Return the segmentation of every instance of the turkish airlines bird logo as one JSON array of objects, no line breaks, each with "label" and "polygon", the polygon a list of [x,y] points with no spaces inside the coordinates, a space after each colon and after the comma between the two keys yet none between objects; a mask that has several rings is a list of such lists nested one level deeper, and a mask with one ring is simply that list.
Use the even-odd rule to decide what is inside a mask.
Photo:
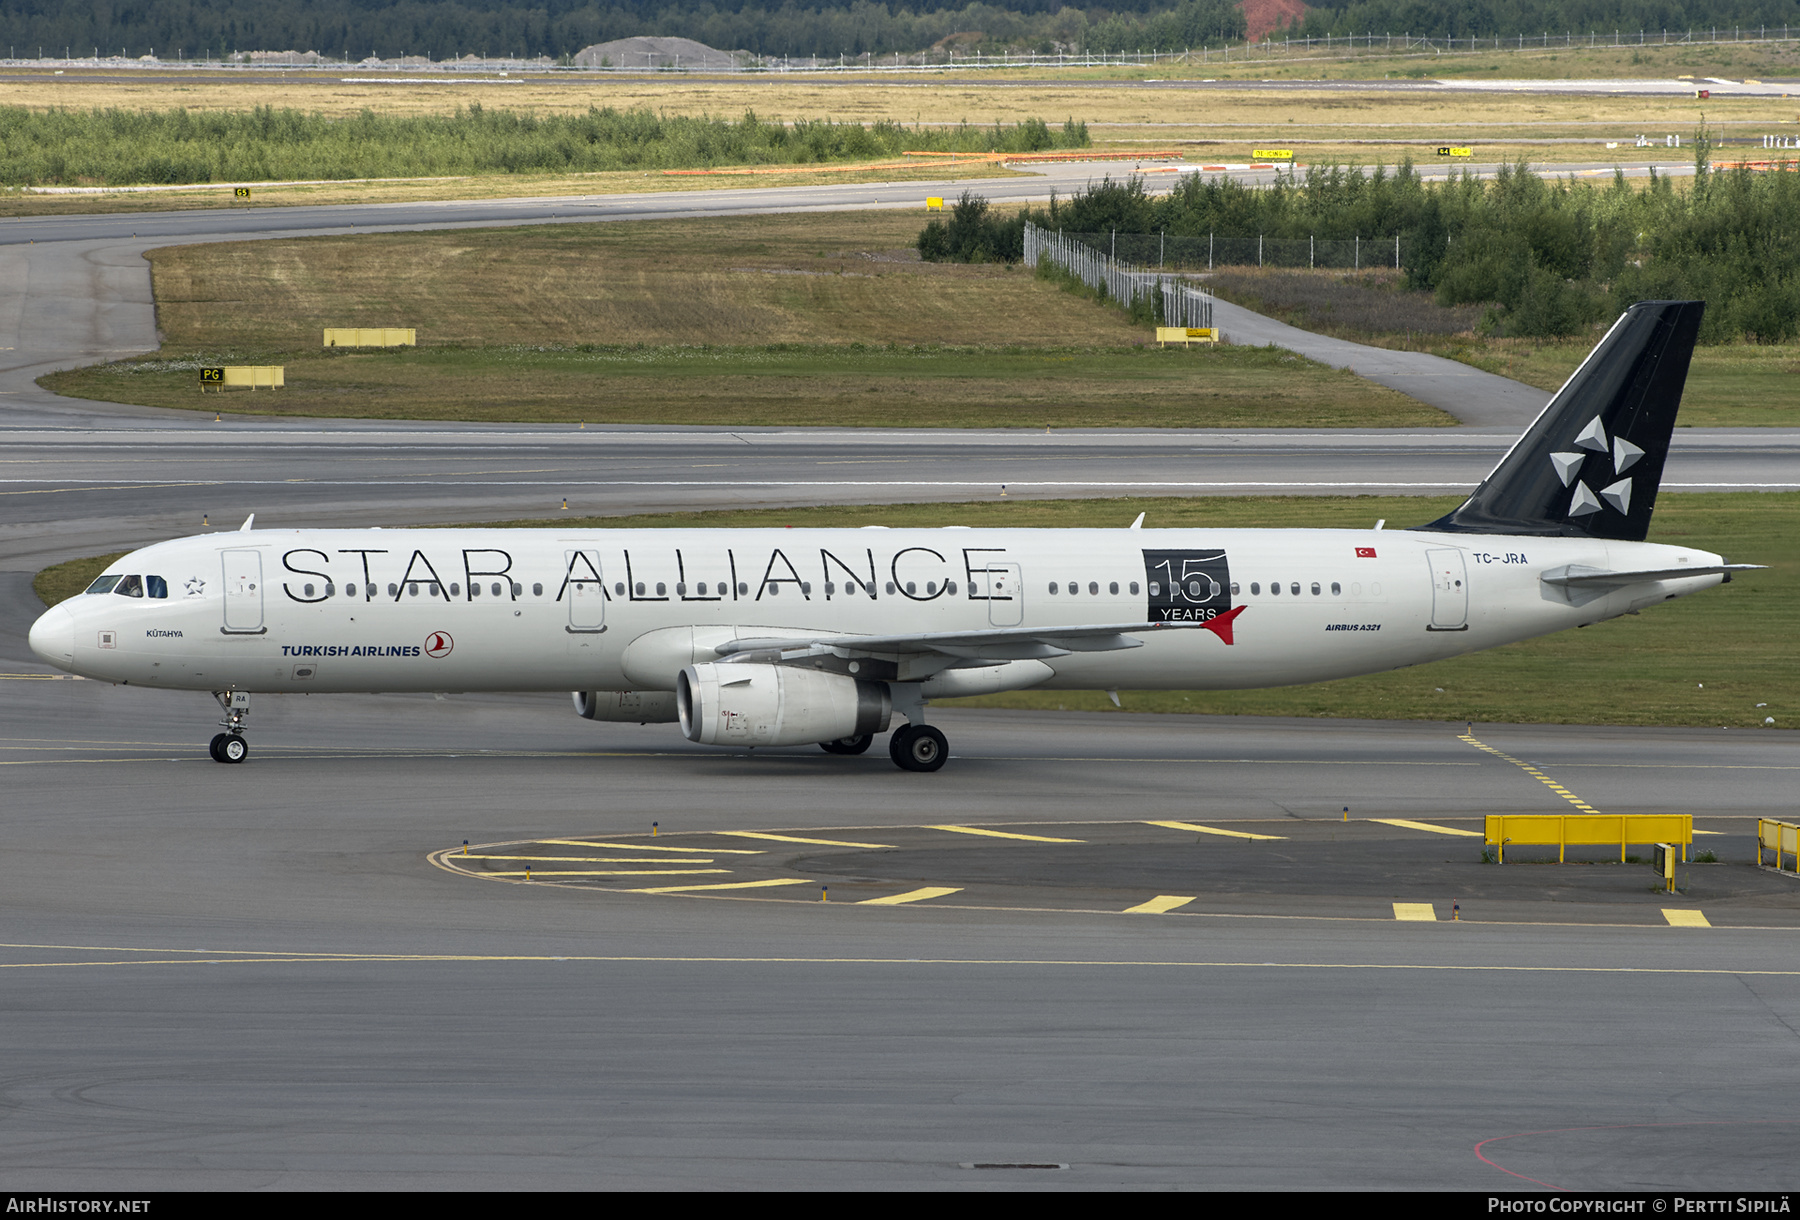
[{"label": "turkish airlines bird logo", "polygon": [[424,648],[426,655],[435,658],[441,658],[450,654],[453,648],[453,639],[448,633],[440,632],[433,632],[426,640]]}]

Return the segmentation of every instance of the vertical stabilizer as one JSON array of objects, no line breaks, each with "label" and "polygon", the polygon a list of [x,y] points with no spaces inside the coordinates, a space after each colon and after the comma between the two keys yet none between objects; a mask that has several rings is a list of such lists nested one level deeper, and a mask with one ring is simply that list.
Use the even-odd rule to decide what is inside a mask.
[{"label": "vertical stabilizer", "polygon": [[1528,430],[1464,504],[1421,530],[1489,534],[1589,537],[1641,541],[1646,536],[1705,303],[1701,302],[1642,302],[1629,307]]}]

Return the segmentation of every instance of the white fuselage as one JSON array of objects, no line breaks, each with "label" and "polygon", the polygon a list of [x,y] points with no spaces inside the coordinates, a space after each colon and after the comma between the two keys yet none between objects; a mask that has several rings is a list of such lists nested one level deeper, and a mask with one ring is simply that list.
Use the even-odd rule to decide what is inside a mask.
[{"label": "white fuselage", "polygon": [[714,645],[736,638],[827,633],[870,636],[1173,621],[1200,622],[1241,606],[1229,636],[1205,630],[1147,631],[1141,647],[1075,652],[1021,665],[989,689],[1246,688],[1313,682],[1422,663],[1598,621],[1721,583],[1718,572],[1572,594],[1539,578],[1566,565],[1637,571],[1720,564],[1712,553],[1650,543],[1367,530],[945,529],[562,530],[532,529],[265,530],[211,534],[154,545],[125,556],[107,572],[140,578],[145,595],[87,594],[61,603],[32,628],[32,647],[56,666],[97,680],[174,689],[262,692],[673,690],[684,665],[719,659]]}]

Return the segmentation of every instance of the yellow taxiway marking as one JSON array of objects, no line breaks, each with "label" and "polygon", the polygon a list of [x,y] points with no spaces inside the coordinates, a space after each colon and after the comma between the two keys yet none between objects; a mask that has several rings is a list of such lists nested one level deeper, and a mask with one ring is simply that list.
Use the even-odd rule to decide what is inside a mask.
[{"label": "yellow taxiway marking", "polygon": [[715,834],[789,843],[856,848],[889,848],[894,845],[852,842],[802,837],[764,832],[740,831],[720,831]]},{"label": "yellow taxiway marking", "polygon": [[1712,926],[1701,910],[1693,909],[1665,909],[1661,911],[1669,925],[1679,927],[1708,927]]},{"label": "yellow taxiway marking", "polygon": [[533,841],[552,845],[633,851],[656,851],[707,854],[737,854],[744,855],[765,854],[761,851],[745,849],[701,848],[665,846],[642,843],[597,842],[563,839],[547,839]]},{"label": "yellow taxiway marking", "polygon": [[1388,818],[1374,818],[1369,821],[1404,828],[1456,836],[1484,837],[1484,832],[1448,827],[1406,819]]},{"label": "yellow taxiway marking", "polygon": [[630,891],[640,893],[671,893],[687,891],[707,891],[763,888],[804,884],[813,885],[818,883],[810,879],[779,878],[757,881],[677,886],[641,889]]},{"label": "yellow taxiway marking", "polygon": [[522,876],[543,877],[590,876],[680,876],[729,874],[731,870],[718,868],[692,869],[599,870],[486,870],[483,875],[499,877]]},{"label": "yellow taxiway marking", "polygon": [[949,832],[989,837],[1038,842],[1057,843],[1083,843],[1083,840],[1032,835],[973,827],[954,825],[933,825],[925,828]]},{"label": "yellow taxiway marking", "polygon": [[895,905],[908,904],[940,897],[960,892],[960,887],[926,887],[891,896],[861,901],[855,905]]},{"label": "yellow taxiway marking", "polygon": [[1393,902],[1394,920],[1401,921],[1437,921],[1433,905],[1429,903],[1413,903]]},{"label": "yellow taxiway marking", "polygon": [[465,855],[459,852],[454,855],[453,859],[488,860],[505,860],[541,862],[571,862],[625,864],[655,864],[664,865],[677,863],[707,864],[714,863],[710,858],[673,860],[663,857],[629,858],[546,856],[475,854]]},{"label": "yellow taxiway marking", "polygon": [[1166,828],[1189,832],[1257,840],[1281,840],[1287,837],[1231,830],[1178,821],[1152,821],[1145,824]]},{"label": "yellow taxiway marking", "polygon": [[1481,742],[1470,733],[1458,735],[1460,740],[1517,766],[1544,784],[1564,799],[1586,813],[1597,814],[1601,812],[1555,781],[1534,765]]},{"label": "yellow taxiway marking", "polygon": [[1183,896],[1160,895],[1149,901],[1126,909],[1124,913],[1160,914],[1180,907],[1195,901],[1195,897]]}]

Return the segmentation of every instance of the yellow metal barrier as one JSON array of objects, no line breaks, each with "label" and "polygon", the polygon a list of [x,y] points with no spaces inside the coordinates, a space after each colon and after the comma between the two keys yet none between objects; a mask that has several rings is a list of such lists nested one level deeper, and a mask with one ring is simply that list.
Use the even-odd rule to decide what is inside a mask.
[{"label": "yellow metal barrier", "polygon": [[323,332],[323,347],[361,347],[416,346],[416,328],[325,328]]},{"label": "yellow metal barrier", "polygon": [[1556,845],[1559,849],[1559,863],[1563,862],[1567,845],[1619,845],[1621,864],[1625,861],[1627,845],[1665,843],[1681,846],[1684,862],[1693,840],[1692,814],[1583,814],[1575,815],[1488,815],[1485,820],[1486,844],[1499,848],[1499,861],[1503,864],[1505,845]]},{"label": "yellow metal barrier", "polygon": [[937,211],[941,212],[943,209],[943,197],[927,197],[926,202],[926,211]]},{"label": "yellow metal barrier", "polygon": [[1185,345],[1195,342],[1213,344],[1219,343],[1219,333],[1217,328],[1191,328],[1158,326],[1156,330],[1156,339],[1161,344],[1178,343]]},{"label": "yellow metal barrier", "polygon": [[217,386],[222,390],[231,386],[255,388],[261,387],[282,388],[285,384],[285,366],[221,366],[200,369],[201,387],[203,391],[209,386]]},{"label": "yellow metal barrier", "polygon": [[1776,855],[1775,867],[1779,870],[1784,870],[1783,860],[1790,858],[1792,862],[1787,871],[1800,872],[1800,825],[1758,818],[1758,865],[1764,864],[1763,854],[1764,850],[1773,850]]}]

